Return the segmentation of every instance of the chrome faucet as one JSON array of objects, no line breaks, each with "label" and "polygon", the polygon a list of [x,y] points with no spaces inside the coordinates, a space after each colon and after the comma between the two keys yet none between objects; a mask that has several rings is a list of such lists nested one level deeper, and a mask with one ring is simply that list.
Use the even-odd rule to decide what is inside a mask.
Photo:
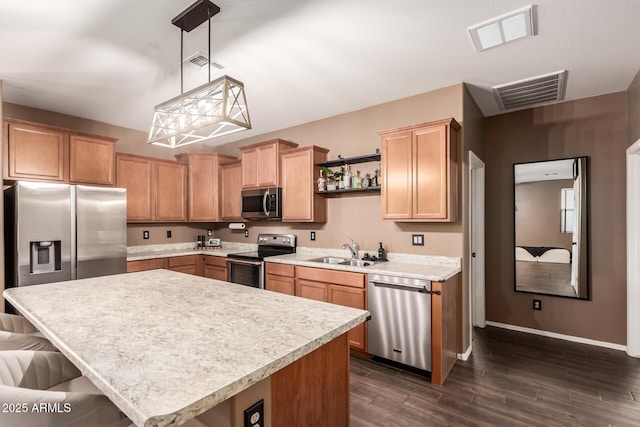
[{"label": "chrome faucet", "polygon": [[359,249],[358,245],[353,239],[349,238],[351,240],[351,244],[347,243],[343,244],[342,247],[344,249],[349,249],[351,252],[353,260],[354,259],[358,259],[358,253]]}]

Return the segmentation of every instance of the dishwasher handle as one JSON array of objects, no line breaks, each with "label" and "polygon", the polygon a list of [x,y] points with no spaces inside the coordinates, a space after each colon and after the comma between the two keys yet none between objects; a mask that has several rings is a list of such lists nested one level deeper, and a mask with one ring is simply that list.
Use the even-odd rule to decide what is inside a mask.
[{"label": "dishwasher handle", "polygon": [[441,295],[441,291],[437,290],[432,292],[426,285],[414,285],[405,283],[401,284],[393,283],[388,283],[376,281],[368,281],[375,286],[393,288],[402,290],[415,291],[422,293],[429,294]]}]

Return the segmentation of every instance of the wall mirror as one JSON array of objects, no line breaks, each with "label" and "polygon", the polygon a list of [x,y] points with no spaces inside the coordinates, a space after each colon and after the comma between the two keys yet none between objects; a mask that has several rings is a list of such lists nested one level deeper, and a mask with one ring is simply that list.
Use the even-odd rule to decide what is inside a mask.
[{"label": "wall mirror", "polygon": [[583,299],[588,299],[589,272],[588,265],[588,193],[587,156],[556,160],[514,164],[515,244],[515,287],[516,291]]}]

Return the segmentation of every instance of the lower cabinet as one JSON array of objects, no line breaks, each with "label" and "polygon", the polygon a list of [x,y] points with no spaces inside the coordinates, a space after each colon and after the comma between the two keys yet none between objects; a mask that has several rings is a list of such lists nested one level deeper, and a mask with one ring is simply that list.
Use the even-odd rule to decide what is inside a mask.
[{"label": "lower cabinet", "polygon": [[[328,269],[305,267],[296,267],[295,291],[297,296],[365,310],[367,309],[366,281],[366,275],[362,273],[348,272]],[[348,334],[349,343],[351,348],[367,352],[367,325],[364,323],[351,330]]]},{"label": "lower cabinet", "polygon": [[203,276],[209,278],[223,281],[227,281],[227,266],[225,257],[216,256],[202,255],[204,267]]},{"label": "lower cabinet", "polygon": [[198,271],[198,263],[200,256],[198,255],[189,255],[185,256],[172,257],[168,258],[168,269],[170,270],[188,274],[197,275]]},{"label": "lower cabinet", "polygon": [[273,263],[266,262],[266,270],[265,289],[272,291],[291,295],[295,295],[295,267],[292,265]]}]

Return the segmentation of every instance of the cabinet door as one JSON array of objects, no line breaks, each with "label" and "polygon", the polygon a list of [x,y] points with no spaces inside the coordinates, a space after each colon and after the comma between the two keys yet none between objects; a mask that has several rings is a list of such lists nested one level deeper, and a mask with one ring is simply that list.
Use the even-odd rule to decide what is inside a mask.
[{"label": "cabinet door", "polygon": [[8,123],[8,168],[6,178],[22,178],[53,181],[64,181],[65,134],[48,128],[15,123]]},{"label": "cabinet door", "polygon": [[187,189],[186,176],[186,165],[178,162],[162,161],[155,161],[155,220],[160,221],[187,221],[186,196]]},{"label": "cabinet door", "polygon": [[116,187],[127,188],[127,222],[136,222],[151,221],[154,219],[153,210],[153,160],[139,156],[119,154],[116,157]]},{"label": "cabinet door", "polygon": [[223,281],[227,281],[227,266],[225,257],[214,256],[204,255],[204,277]]},{"label": "cabinet door", "polygon": [[265,289],[272,291],[286,294],[291,295],[295,295],[295,282],[294,278],[268,274],[266,274]]},{"label": "cabinet door", "polygon": [[414,219],[445,219],[448,215],[447,204],[449,167],[447,128],[444,124],[415,131],[413,141],[413,202],[412,215]]},{"label": "cabinet door", "polygon": [[382,209],[382,218],[395,220],[408,219],[412,218],[412,137],[411,132],[404,132],[396,134],[388,135],[383,137],[382,142],[381,163],[382,161],[382,187],[381,191]]},{"label": "cabinet door", "polygon": [[242,161],[238,161],[221,165],[221,220],[226,221],[243,221],[241,214],[242,202],[241,198],[242,182]]},{"label": "cabinet door", "polygon": [[279,186],[280,181],[279,178],[279,160],[278,156],[279,152],[277,143],[262,146],[257,148],[257,187],[264,187]]},{"label": "cabinet door", "polygon": [[242,188],[246,189],[249,188],[258,188],[258,151],[256,147],[251,149],[247,149],[242,151]]},{"label": "cabinet door", "polygon": [[314,300],[328,302],[328,294],[327,285],[323,283],[297,279],[296,284],[296,294],[297,296]]},{"label": "cabinet door", "polygon": [[[339,305],[366,310],[366,294],[364,289],[359,289],[337,285],[329,285],[329,302]],[[367,351],[366,340],[367,335],[366,328],[366,322],[349,331],[348,336],[350,346],[363,351]]]},{"label": "cabinet door", "polygon": [[115,140],[101,139],[76,135],[71,135],[69,140],[70,154],[70,165],[69,176],[70,182],[94,184],[113,186],[115,179]]},{"label": "cabinet door", "polygon": [[314,187],[313,172],[314,168],[313,161],[313,151],[309,149],[295,151],[283,153],[282,158],[282,221],[299,222],[309,222],[314,221]]},{"label": "cabinet door", "polygon": [[196,265],[194,264],[192,265],[185,265],[173,267],[170,267],[169,270],[170,270],[187,274],[196,275],[197,275],[196,269]]},{"label": "cabinet door", "polygon": [[212,222],[218,221],[219,217],[219,180],[218,159],[216,155],[211,155],[207,153],[199,153],[186,155],[188,166],[188,217],[189,221]]}]

